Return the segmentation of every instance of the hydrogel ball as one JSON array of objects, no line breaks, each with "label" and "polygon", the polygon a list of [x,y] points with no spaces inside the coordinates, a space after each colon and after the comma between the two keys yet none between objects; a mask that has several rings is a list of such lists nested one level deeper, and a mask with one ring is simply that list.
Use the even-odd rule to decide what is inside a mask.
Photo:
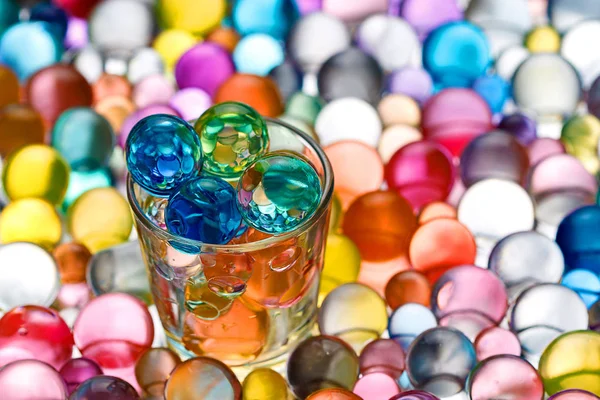
[{"label": "hydrogel ball", "polygon": [[172,233],[190,239],[210,244],[224,244],[230,241],[236,235],[242,219],[236,203],[236,192],[230,184],[217,177],[204,176],[187,181],[175,191],[170,198],[166,210],[166,221],[167,229]]},{"label": "hydrogel ball", "polygon": [[238,205],[245,222],[259,231],[275,234],[291,231],[303,221],[313,215],[320,202],[322,191],[319,178],[314,168],[300,156],[290,152],[273,152],[255,162],[246,169],[240,179],[238,186]]},{"label": "hydrogel ball", "polygon": [[196,121],[195,128],[200,137],[203,151],[205,155],[204,162],[205,170],[214,175],[225,178],[236,178],[240,176],[245,168],[268,151],[269,141],[265,122],[257,111],[243,104],[234,102],[225,102],[210,108]]},{"label": "hydrogel ball", "polygon": [[125,146],[127,166],[133,180],[147,191],[159,197],[166,197],[178,186],[185,181],[199,175],[202,168],[202,152],[198,135],[190,125],[178,117],[164,114],[156,114],[143,119],[134,126],[129,135]]}]

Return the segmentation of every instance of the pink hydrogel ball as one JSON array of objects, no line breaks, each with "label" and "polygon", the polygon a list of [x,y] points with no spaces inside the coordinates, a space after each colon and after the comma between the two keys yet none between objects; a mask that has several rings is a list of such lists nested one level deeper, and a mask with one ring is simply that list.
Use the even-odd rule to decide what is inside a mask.
[{"label": "pink hydrogel ball", "polygon": [[151,346],[154,335],[154,330],[152,318],[145,304],[133,296],[122,293],[108,293],[100,296],[92,300],[83,308],[74,324],[73,332],[76,345],[84,357],[95,361],[107,375],[113,375],[124,379],[135,385],[134,368],[138,359],[145,350]]},{"label": "pink hydrogel ball", "polygon": [[455,156],[459,156],[466,145],[475,137],[489,131],[493,128],[491,111],[486,101],[473,90],[458,88],[449,88],[441,91],[427,101],[423,107],[422,116],[422,126],[424,137],[442,144]]},{"label": "pink hydrogel ball", "polygon": [[455,171],[452,160],[452,156],[442,145],[429,141],[419,141],[405,145],[396,152],[389,161],[385,168],[385,178],[389,187],[397,190],[412,206],[414,210],[419,210],[425,205],[432,202],[446,200],[453,186],[455,177]]},{"label": "pink hydrogel ball", "polygon": [[83,382],[95,376],[102,375],[103,371],[94,361],[84,358],[76,358],[68,361],[59,371],[65,382],[69,393],[70,394]]},{"label": "pink hydrogel ball", "polygon": [[68,396],[66,386],[62,378],[56,370],[49,365],[40,361],[34,360],[20,360],[7,365],[0,370],[0,398],[8,400],[35,400],[64,399]]},{"label": "pink hydrogel ball", "polygon": [[499,327],[493,326],[481,332],[477,337],[474,343],[478,361],[480,361],[498,355],[508,355],[521,356],[521,345],[516,335],[510,331]]},{"label": "pink hydrogel ball", "polygon": [[510,355],[500,355],[489,358],[477,365],[469,377],[467,386],[469,391],[470,399],[475,400],[484,400],[500,398],[506,398],[536,400],[542,400],[544,396],[544,390],[541,378],[535,368],[528,362],[518,357]]},{"label": "pink hydrogel ball", "polygon": [[61,367],[71,356],[74,342],[70,329],[55,310],[40,306],[29,305],[15,308],[4,315],[0,320],[0,367],[17,360],[30,359],[35,359],[46,363],[57,369]]}]

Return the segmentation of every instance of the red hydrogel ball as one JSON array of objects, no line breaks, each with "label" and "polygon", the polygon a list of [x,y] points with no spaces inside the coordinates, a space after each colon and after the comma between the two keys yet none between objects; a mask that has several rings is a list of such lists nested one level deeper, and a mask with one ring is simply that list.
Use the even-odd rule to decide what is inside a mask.
[{"label": "red hydrogel ball", "polygon": [[389,187],[397,190],[412,206],[414,210],[419,210],[425,205],[432,202],[445,200],[453,187],[455,176],[455,172],[452,160],[452,155],[442,146],[436,143],[428,141],[420,141],[411,143],[399,149],[392,157],[385,168],[385,178]]},{"label": "red hydrogel ball", "polygon": [[60,368],[65,362],[71,358],[74,342],[70,329],[55,310],[39,306],[29,305],[15,308],[4,315],[0,320],[0,367],[17,360],[34,359],[48,363],[56,369]]}]

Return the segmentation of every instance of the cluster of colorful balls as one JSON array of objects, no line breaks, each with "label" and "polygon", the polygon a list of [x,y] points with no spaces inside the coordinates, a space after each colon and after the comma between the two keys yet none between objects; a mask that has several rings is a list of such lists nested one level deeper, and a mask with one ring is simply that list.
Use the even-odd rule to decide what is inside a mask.
[{"label": "cluster of colorful balls", "polygon": [[[600,33],[600,6],[593,0],[0,0],[0,156],[2,168],[0,211],[0,399],[9,400],[205,399],[210,400],[436,400],[441,399],[596,400],[600,398],[600,210],[598,195],[600,123],[600,49],[593,41]],[[290,351],[284,370],[261,367],[242,378],[216,357],[201,356],[185,360],[168,347],[153,299],[126,195],[126,172],[148,195],[164,229],[188,244],[230,245],[249,231],[259,240],[292,232],[312,217],[323,194],[317,170],[302,153],[281,150],[289,139],[268,130],[268,118],[278,118],[321,144],[333,167],[335,186],[314,334]],[[236,321],[219,331],[235,354],[245,327],[232,328]]]}]

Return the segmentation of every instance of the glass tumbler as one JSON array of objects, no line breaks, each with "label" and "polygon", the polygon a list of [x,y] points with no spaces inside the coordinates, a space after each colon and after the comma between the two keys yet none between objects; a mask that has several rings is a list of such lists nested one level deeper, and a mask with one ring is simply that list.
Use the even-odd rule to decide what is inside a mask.
[{"label": "glass tumbler", "polygon": [[274,236],[250,228],[227,245],[211,245],[179,237],[168,232],[164,220],[164,210],[168,199],[154,197],[128,178],[128,197],[133,213],[143,257],[147,268],[152,295],[166,333],[169,346],[184,359],[202,355],[216,358],[231,366],[238,375],[244,375],[257,366],[280,366],[297,343],[310,334],[316,320],[319,279],[323,264],[333,187],[333,176],[330,164],[321,148],[310,136],[278,120],[266,119],[271,141],[271,150],[290,150],[301,154],[313,164],[321,180],[323,194],[316,212],[291,232]]}]

